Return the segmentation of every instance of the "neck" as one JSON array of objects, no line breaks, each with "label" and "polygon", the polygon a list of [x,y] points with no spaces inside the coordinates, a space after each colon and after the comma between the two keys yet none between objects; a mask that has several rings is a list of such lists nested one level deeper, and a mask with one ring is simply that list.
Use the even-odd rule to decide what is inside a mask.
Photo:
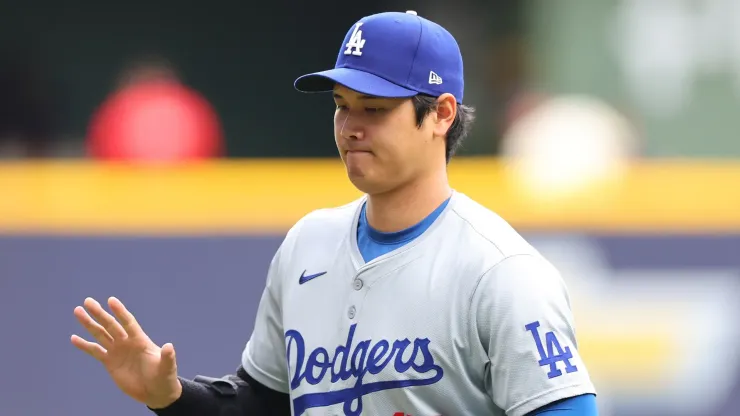
[{"label": "neck", "polygon": [[440,174],[423,177],[391,191],[386,193],[369,195],[367,199],[366,213],[368,222],[373,229],[383,232],[394,232],[403,230],[417,224],[429,215],[450,196],[452,191],[447,179],[446,170],[442,170]]}]

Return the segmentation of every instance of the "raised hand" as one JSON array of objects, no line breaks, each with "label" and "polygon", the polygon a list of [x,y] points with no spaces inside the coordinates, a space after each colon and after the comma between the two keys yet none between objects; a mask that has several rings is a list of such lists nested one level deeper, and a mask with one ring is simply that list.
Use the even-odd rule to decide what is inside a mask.
[{"label": "raised hand", "polygon": [[118,299],[110,297],[107,304],[114,315],[109,314],[97,301],[91,298],[85,298],[84,307],[79,306],[74,309],[74,315],[93,337],[98,342],[91,342],[73,334],[71,340],[72,344],[101,362],[117,386],[127,395],[153,409],[167,407],[181,396],[182,387],[177,377],[177,369],[174,346],[168,342],[160,348],[145,333],[134,317]]}]

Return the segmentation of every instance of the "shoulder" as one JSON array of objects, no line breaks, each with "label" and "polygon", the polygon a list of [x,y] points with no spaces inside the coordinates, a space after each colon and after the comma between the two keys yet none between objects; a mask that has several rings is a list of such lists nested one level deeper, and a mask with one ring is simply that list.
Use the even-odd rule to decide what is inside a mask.
[{"label": "shoulder", "polygon": [[341,235],[348,234],[357,213],[361,205],[365,199],[361,198],[344,205],[338,207],[326,208],[315,210],[302,217],[292,228],[287,235],[295,239],[300,239],[307,236],[313,238],[329,236],[334,237]]},{"label": "shoulder", "polygon": [[487,258],[485,273],[480,276],[489,279],[489,283],[517,288],[546,287],[560,287],[563,283],[559,272],[553,264],[549,261],[503,218],[491,210],[474,201],[465,195],[461,195],[458,201],[453,208],[454,212],[463,224],[466,245],[464,250]]},{"label": "shoulder", "polygon": [[285,254],[293,252],[298,248],[313,247],[320,248],[324,251],[331,251],[332,247],[341,243],[349,236],[358,210],[365,199],[364,197],[341,206],[315,210],[305,215],[288,231],[280,249]]},{"label": "shoulder", "polygon": [[468,297],[480,291],[480,286],[507,280],[514,282],[526,282],[531,275],[544,277],[545,273],[552,275],[548,263],[540,253],[502,217],[461,193],[455,194],[440,222],[430,235],[431,244],[426,249],[434,252],[433,262],[439,270],[443,270],[460,285],[465,288],[461,293]]},{"label": "shoulder", "polygon": [[513,256],[528,255],[536,256],[539,254],[533,246],[502,217],[490,209],[473,200],[464,194],[458,193],[451,207],[450,213],[461,235],[461,240],[467,252],[485,256],[500,261]]}]

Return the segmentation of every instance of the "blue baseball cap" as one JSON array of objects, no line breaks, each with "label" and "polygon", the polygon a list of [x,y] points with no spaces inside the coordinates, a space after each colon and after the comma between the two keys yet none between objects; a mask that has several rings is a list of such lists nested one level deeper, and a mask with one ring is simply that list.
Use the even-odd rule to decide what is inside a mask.
[{"label": "blue baseball cap", "polygon": [[448,31],[438,24],[419,16],[413,11],[379,13],[362,18],[349,29],[340,48],[334,69],[302,75],[294,83],[295,88],[302,92],[331,92],[337,83],[363,94],[388,98],[402,98],[411,97],[421,93],[437,97],[445,93],[452,93],[458,103],[462,103],[464,90],[463,60],[456,40]]}]

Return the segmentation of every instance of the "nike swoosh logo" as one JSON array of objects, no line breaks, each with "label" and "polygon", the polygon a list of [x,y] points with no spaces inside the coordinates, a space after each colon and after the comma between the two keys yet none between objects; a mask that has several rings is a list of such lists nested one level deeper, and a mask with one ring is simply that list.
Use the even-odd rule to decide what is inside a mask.
[{"label": "nike swoosh logo", "polygon": [[306,270],[304,270],[300,277],[299,282],[299,284],[303,284],[315,278],[323,275],[327,273],[326,271],[318,273],[307,275],[306,274]]}]

